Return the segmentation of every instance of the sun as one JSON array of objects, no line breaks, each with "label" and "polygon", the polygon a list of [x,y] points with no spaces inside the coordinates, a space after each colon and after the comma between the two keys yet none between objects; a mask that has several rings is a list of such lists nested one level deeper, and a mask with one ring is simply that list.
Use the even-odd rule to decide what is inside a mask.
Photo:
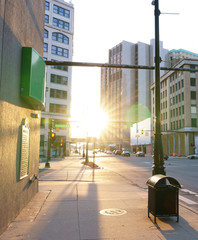
[{"label": "sun", "polygon": [[99,109],[100,110],[93,110],[85,113],[85,117],[84,121],[85,127],[87,130],[87,135],[90,137],[99,137],[102,130],[103,131],[107,126],[108,122],[108,118],[107,114],[103,111]]}]

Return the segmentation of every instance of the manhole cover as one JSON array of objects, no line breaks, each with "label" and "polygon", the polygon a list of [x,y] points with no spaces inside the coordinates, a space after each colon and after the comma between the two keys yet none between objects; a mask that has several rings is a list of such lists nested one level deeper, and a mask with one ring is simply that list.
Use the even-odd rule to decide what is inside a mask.
[{"label": "manhole cover", "polygon": [[111,208],[109,209],[105,209],[100,211],[100,214],[110,216],[118,216],[123,215],[127,213],[127,211],[125,210],[115,208]]}]

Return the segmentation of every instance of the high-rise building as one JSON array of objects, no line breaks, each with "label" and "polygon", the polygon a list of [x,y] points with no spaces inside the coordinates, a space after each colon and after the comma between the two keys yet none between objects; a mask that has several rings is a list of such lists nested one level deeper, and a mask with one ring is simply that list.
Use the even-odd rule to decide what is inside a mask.
[{"label": "high-rise building", "polygon": [[198,59],[198,54],[182,49],[171,49],[173,50],[169,51],[168,58],[169,66],[172,67],[181,60],[185,58],[186,59]]},{"label": "high-rise building", "polygon": [[[198,60],[195,59],[183,58],[173,67],[180,68],[185,68],[192,69],[192,71],[169,71],[162,76],[160,80],[160,95],[161,107],[160,105],[161,113],[161,124],[162,138],[164,153],[171,155],[186,156],[195,152],[198,153],[198,98],[197,94],[198,90],[198,73],[193,71],[193,69],[198,69]],[[151,103],[153,127],[154,127],[155,115],[155,83],[151,87]],[[196,58],[196,54],[193,54],[194,55]]]},{"label": "high-rise building", "polygon": [[[48,140],[48,135],[50,127],[54,127],[56,135],[56,139],[53,144],[52,151],[52,155],[64,155],[68,154],[69,140],[70,133],[69,129],[68,118],[70,117],[71,95],[71,68],[64,66],[53,66],[47,67],[46,88],[46,92],[45,96],[46,100],[45,110],[42,112],[40,144],[40,155],[47,156]],[[74,8],[72,3],[68,3],[62,0],[47,0],[45,3],[45,18],[44,41],[44,53],[43,55],[45,60],[54,61],[72,61],[74,22]]]},{"label": "high-rise building", "polygon": [[[155,80],[155,76],[154,71],[135,69],[113,68],[107,69],[103,68],[101,71],[101,107],[108,113],[110,122],[108,129],[103,136],[103,140],[107,142],[113,142],[126,147],[130,147],[130,125],[141,121],[151,116],[150,111],[150,86]],[[124,41],[109,50],[109,64],[134,65],[154,66],[154,40],[151,40],[150,45],[140,42],[135,44],[130,42]],[[162,61],[161,66],[166,66],[166,56],[169,51],[163,48],[162,42],[160,42],[160,49]],[[160,73],[163,74],[164,70]]]}]

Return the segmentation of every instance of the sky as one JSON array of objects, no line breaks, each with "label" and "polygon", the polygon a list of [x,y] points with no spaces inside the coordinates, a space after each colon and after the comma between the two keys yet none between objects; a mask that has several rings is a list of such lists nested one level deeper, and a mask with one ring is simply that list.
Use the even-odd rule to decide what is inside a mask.
[{"label": "sky", "polygon": [[[74,7],[74,30],[73,53],[73,61],[80,62],[87,62],[106,63],[108,60],[108,50],[115,46],[124,40],[135,43],[138,42],[150,43],[150,39],[154,38],[155,34],[154,29],[154,6],[151,4],[152,0],[72,0]],[[198,53],[198,13],[197,15],[198,4],[198,0],[159,0],[159,7],[161,14],[159,19],[160,29],[160,40],[163,41],[163,47],[169,50],[181,48],[193,52]],[[100,68],[77,67],[73,67],[72,74],[72,104],[71,115],[73,119],[79,119],[87,110],[93,114],[98,111],[100,103]],[[179,15],[171,14],[163,14],[166,13],[179,13]]]}]

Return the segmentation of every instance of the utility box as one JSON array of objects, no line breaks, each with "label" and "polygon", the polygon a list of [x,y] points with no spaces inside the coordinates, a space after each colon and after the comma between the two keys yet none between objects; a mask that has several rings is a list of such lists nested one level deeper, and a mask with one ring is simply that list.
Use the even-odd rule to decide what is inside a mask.
[{"label": "utility box", "polygon": [[154,222],[156,223],[156,217],[160,217],[175,216],[177,217],[177,223],[179,220],[179,197],[178,199],[179,192],[179,188],[181,188],[181,186],[177,180],[171,177],[168,177],[164,175],[158,174],[159,175],[155,175],[148,179],[147,183],[148,187],[148,216],[150,219],[149,213],[153,214],[154,218]]},{"label": "utility box", "polygon": [[22,50],[22,59],[21,80],[21,95],[23,98],[33,109],[42,110],[44,109],[45,101],[45,62],[44,62],[42,57],[37,53],[37,51],[30,47],[23,47]]}]

